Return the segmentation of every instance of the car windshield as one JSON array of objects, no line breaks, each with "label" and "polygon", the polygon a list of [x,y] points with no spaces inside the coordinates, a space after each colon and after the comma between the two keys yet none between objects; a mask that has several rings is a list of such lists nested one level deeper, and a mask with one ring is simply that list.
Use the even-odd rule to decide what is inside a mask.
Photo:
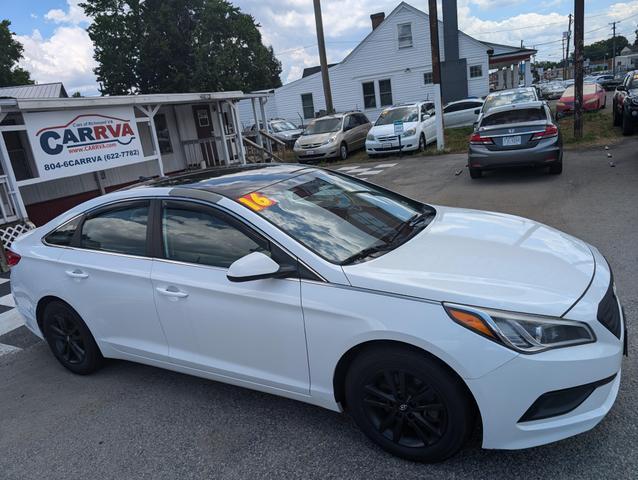
[{"label": "car windshield", "polygon": [[322,134],[325,133],[335,132],[341,129],[342,118],[328,118],[316,120],[307,127],[304,133],[304,135]]},{"label": "car windshield", "polygon": [[[337,264],[348,264],[392,250],[427,226],[425,220],[431,218],[434,213],[433,208],[394,193],[337,173],[321,170],[312,170],[287,180],[282,181],[243,197],[239,201],[251,208],[302,244],[328,261]],[[250,203],[242,200],[255,195],[259,196],[260,202],[251,207]]]},{"label": "car windshield", "polygon": [[546,120],[547,118],[544,110],[541,106],[540,108],[536,108],[514,109],[496,113],[486,116],[480,126],[492,126],[516,123],[532,122]]},{"label": "car windshield", "polygon": [[521,91],[514,91],[505,93],[501,93],[497,95],[489,95],[485,100],[483,108],[484,113],[493,108],[514,103],[520,103],[533,101],[537,100],[536,96],[532,91],[525,90]]},{"label": "car windshield", "polygon": [[403,107],[388,109],[382,112],[375,123],[375,125],[383,125],[392,124],[396,121],[410,122],[414,122],[418,121],[418,110],[414,105],[409,107]]},{"label": "car windshield", "polygon": [[286,121],[274,121],[272,122],[271,123],[271,127],[273,131],[273,132],[278,133],[285,131],[292,130],[296,130],[297,128],[295,125],[290,122]]}]

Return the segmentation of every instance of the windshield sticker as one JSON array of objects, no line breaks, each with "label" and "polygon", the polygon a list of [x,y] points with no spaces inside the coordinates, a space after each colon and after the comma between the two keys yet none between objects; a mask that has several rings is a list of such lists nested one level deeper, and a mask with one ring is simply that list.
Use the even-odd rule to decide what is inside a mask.
[{"label": "windshield sticker", "polygon": [[258,212],[265,209],[270,207],[276,204],[277,202],[260,193],[256,192],[253,192],[238,198],[238,201],[252,210]]}]

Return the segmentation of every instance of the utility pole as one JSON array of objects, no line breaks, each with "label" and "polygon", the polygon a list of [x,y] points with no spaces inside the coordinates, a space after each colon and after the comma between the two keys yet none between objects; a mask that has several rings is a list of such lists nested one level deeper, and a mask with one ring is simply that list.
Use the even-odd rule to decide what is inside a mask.
[{"label": "utility pole", "polygon": [[615,59],[616,55],[616,27],[617,21],[615,21],[610,24],[612,27],[613,34],[612,41],[612,47],[613,53],[612,51],[613,60],[612,71],[614,76],[616,73],[616,63]]},{"label": "utility pole", "polygon": [[435,120],[437,140],[437,150],[442,150],[445,148],[444,139],[443,114],[441,92],[441,75],[438,26],[437,4],[437,0],[428,0],[428,10],[430,34],[431,49],[433,82],[435,98],[434,97],[435,109]]},{"label": "utility pole", "polygon": [[324,94],[326,109],[327,113],[330,114],[334,113],[329,75],[326,54],[321,9],[320,0],[313,0],[318,45]]},{"label": "utility pole", "polygon": [[[567,70],[569,67],[569,48],[571,39],[572,25],[572,15],[570,12],[569,17],[569,21],[566,46],[565,61],[565,66]],[[568,79],[569,78],[569,74],[567,74]]]},{"label": "utility pole", "polygon": [[583,132],[583,48],[584,26],[584,0],[575,0],[574,7],[574,59],[575,77],[574,128],[574,137],[578,139],[582,138]]},{"label": "utility pole", "polygon": [[563,32],[562,43],[562,57],[563,55],[562,64],[562,71],[562,77],[563,81],[566,80],[566,65],[565,54],[566,50],[565,45],[567,34],[566,36],[566,31]]}]

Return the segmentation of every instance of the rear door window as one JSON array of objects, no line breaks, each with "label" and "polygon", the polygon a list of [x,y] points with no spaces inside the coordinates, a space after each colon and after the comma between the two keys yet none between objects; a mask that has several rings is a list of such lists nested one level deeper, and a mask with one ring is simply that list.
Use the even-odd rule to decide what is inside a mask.
[{"label": "rear door window", "polygon": [[80,216],[62,225],[45,237],[45,242],[51,245],[60,246],[71,246],[76,231],[80,223],[82,217]]},{"label": "rear door window", "polygon": [[529,108],[525,109],[516,109],[495,113],[484,118],[481,126],[493,126],[514,123],[520,123],[540,121],[547,120],[547,116],[543,108]]},{"label": "rear door window", "polygon": [[106,208],[88,216],[82,226],[80,242],[80,248],[139,256],[146,256],[146,245],[149,205],[149,201],[133,201]]}]

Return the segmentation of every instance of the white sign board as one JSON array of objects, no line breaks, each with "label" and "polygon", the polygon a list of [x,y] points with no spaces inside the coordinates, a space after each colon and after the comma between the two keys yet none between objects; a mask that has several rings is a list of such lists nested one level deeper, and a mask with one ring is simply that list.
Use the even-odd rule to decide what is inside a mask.
[{"label": "white sign board", "polygon": [[399,135],[403,133],[404,129],[404,125],[403,121],[398,120],[393,122],[394,127],[394,131],[395,135]]},{"label": "white sign board", "polygon": [[65,110],[41,112],[24,112],[24,119],[33,153],[34,159],[40,179],[48,180],[76,175],[123,166],[144,161],[144,157],[135,120],[133,106],[119,106],[94,109]]}]

